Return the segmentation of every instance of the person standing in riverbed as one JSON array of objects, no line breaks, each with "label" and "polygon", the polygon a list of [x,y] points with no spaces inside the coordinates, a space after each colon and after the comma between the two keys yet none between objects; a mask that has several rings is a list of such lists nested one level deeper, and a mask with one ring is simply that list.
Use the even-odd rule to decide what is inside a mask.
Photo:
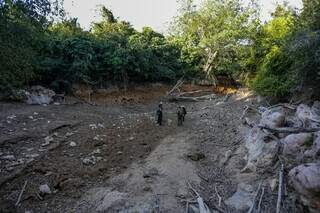
[{"label": "person standing in riverbed", "polygon": [[185,106],[181,106],[182,110],[182,122],[186,121],[185,120],[185,117],[187,113],[186,108]]},{"label": "person standing in riverbed", "polygon": [[157,123],[160,127],[162,124],[163,111],[162,113],[163,107],[162,102],[160,102],[158,106],[158,108],[156,112],[157,119]]},{"label": "person standing in riverbed", "polygon": [[177,110],[177,115],[178,121],[177,125],[178,123],[178,126],[182,126],[183,118],[183,111],[181,106],[179,106]]}]

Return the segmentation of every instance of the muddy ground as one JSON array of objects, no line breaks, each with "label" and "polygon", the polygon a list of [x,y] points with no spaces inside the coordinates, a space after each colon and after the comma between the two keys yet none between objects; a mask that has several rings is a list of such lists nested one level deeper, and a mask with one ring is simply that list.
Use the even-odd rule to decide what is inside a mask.
[{"label": "muddy ground", "polygon": [[[193,203],[195,197],[190,190],[189,184],[199,192],[213,211],[220,209],[226,212],[237,212],[222,202],[235,192],[238,183],[244,182],[257,183],[252,186],[257,188],[258,182],[255,176],[239,173],[246,163],[243,159],[245,152],[243,145],[243,128],[240,119],[244,106],[254,99],[249,93],[239,92],[229,97],[218,93],[212,100],[182,103],[187,107],[188,113],[184,125],[178,128],[175,114],[178,103],[164,102],[164,125],[160,127],[155,124],[155,111],[158,101],[163,99],[157,92],[155,97],[142,98],[141,94],[109,103],[100,97],[98,107],[76,101],[68,101],[61,105],[35,106],[13,103],[0,103],[0,207],[0,212],[167,212],[186,212],[186,201],[190,205],[189,212],[196,207]],[[271,197],[262,203],[262,209],[269,213],[268,207],[276,202],[270,191]],[[50,186],[51,194],[41,194],[38,187],[43,184]],[[27,183],[19,204],[15,205],[25,182]],[[123,104],[121,100],[133,100],[136,96],[141,100]],[[223,160],[227,151],[232,153],[230,158]],[[219,208],[217,194],[223,198]],[[163,95],[167,89],[163,89]]]}]

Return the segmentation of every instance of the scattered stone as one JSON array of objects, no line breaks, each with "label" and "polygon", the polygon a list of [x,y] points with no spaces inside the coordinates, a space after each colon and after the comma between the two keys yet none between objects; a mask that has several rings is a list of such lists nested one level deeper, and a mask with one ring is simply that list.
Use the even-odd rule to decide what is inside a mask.
[{"label": "scattered stone", "polygon": [[131,141],[135,139],[135,138],[133,136],[128,139]]},{"label": "scattered stone", "polygon": [[11,120],[16,118],[16,115],[11,115],[6,118]]},{"label": "scattered stone", "polygon": [[71,141],[69,145],[72,147],[75,147],[77,144],[75,142]]},{"label": "scattered stone", "polygon": [[41,195],[50,194],[52,193],[49,186],[46,184],[41,185],[39,186],[39,190]]},{"label": "scattered stone", "polygon": [[9,161],[15,160],[15,156],[13,155],[5,155],[7,156],[2,156],[1,159],[4,160],[11,160]]},{"label": "scattered stone", "polygon": [[98,122],[98,127],[101,128],[105,128],[103,124],[99,123]]},{"label": "scattered stone", "polygon": [[72,132],[67,132],[65,136],[68,137],[72,136],[73,135],[75,134]]},{"label": "scattered stone", "polygon": [[48,136],[44,138],[45,142],[46,143],[41,144],[41,146],[46,146],[50,144],[50,141],[51,143],[54,139],[52,138],[54,137]]},{"label": "scattered stone", "polygon": [[117,153],[118,155],[122,155],[124,153],[122,151],[118,151]]},{"label": "scattered stone", "polygon": [[95,150],[92,152],[92,155],[99,154],[101,154],[101,150],[99,148]]},{"label": "scattered stone", "polygon": [[271,189],[271,191],[275,191],[277,187],[277,179],[274,178],[274,179],[269,180],[269,184]]},{"label": "scattered stone", "polygon": [[301,199],[304,204],[305,205],[309,207],[309,211],[313,213],[319,212],[320,206],[320,196],[319,198],[320,190],[320,163],[318,162],[316,163],[310,163],[298,166],[292,169],[289,173],[289,177],[295,189],[300,195]]},{"label": "scattered stone", "polygon": [[93,156],[89,157],[87,157],[82,160],[82,161],[84,165],[95,165],[96,163],[96,158]]},{"label": "scattered stone", "polygon": [[[125,204],[126,200],[128,199],[128,195],[127,193],[123,193],[116,191],[112,191],[108,189],[104,188],[97,188],[90,190],[84,198],[85,202],[91,204],[93,209],[98,212],[119,212],[116,210],[122,209]],[[80,204],[78,205],[81,205],[81,201]]]},{"label": "scattered stone", "polygon": [[304,104],[300,104],[297,108],[296,112],[296,116],[305,124],[303,125],[307,125],[311,116],[311,108],[308,106]]},{"label": "scattered stone", "polygon": [[193,161],[199,161],[205,158],[205,155],[202,153],[191,153],[186,156],[191,159]]},{"label": "scattered stone", "polygon": [[26,95],[26,100],[25,100],[27,104],[35,105],[50,104],[52,101],[52,99],[55,94],[55,92],[51,90],[45,88],[41,86],[34,86],[29,89],[30,90],[24,91],[25,97]]},{"label": "scattered stone", "polygon": [[239,185],[238,183],[237,191],[229,198],[225,201],[226,205],[230,206],[230,207],[234,208],[238,211],[244,211],[248,210],[251,206],[253,202],[253,189],[251,185],[240,183]]},{"label": "scattered stone", "polygon": [[34,158],[39,157],[39,154],[35,153],[37,154],[29,154],[25,156],[28,158]]},{"label": "scattered stone", "polygon": [[97,129],[97,125],[95,124],[91,124],[90,123],[89,128],[93,130]]}]

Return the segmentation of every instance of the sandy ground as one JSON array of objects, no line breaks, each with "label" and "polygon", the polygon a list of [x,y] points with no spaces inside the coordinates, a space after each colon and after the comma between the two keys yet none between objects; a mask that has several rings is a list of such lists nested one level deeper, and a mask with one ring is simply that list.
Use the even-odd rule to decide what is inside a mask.
[{"label": "sandy ground", "polygon": [[[183,103],[187,108],[188,112],[186,121],[182,127],[177,127],[175,112],[178,103],[164,103],[164,125],[160,127],[154,123],[154,113],[158,100],[148,100],[148,102],[125,105],[93,106],[79,103],[59,105],[39,106],[31,106],[13,103],[0,103],[0,170],[0,180],[1,212],[172,212],[185,212],[186,200],[192,202],[196,197],[190,192],[188,184],[192,185],[203,197],[213,211],[217,204],[216,190],[224,200],[234,193],[239,182],[254,181],[255,177],[239,173],[245,163],[243,159],[245,151],[241,145],[243,141],[240,117],[244,106],[252,99],[245,94],[237,94],[226,100],[224,95],[218,95],[213,100],[191,103]],[[40,184],[48,184],[52,194],[39,194]],[[19,205],[14,206],[26,180],[27,185]],[[228,161],[223,161],[225,153],[230,150],[232,154]],[[220,207],[230,212],[235,212],[224,204]]]}]

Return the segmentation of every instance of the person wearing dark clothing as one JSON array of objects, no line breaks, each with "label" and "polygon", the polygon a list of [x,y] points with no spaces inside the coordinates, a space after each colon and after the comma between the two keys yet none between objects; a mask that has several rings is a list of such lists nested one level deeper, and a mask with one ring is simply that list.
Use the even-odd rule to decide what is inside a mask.
[{"label": "person wearing dark clothing", "polygon": [[162,110],[162,104],[161,101],[156,112],[157,118],[157,124],[161,126],[162,124],[162,119],[163,115]]},{"label": "person wearing dark clothing", "polygon": [[182,106],[182,121],[184,122],[185,121],[185,117],[187,113],[186,108],[185,106]]},{"label": "person wearing dark clothing", "polygon": [[183,107],[179,106],[177,111],[178,125],[179,126],[181,126],[183,121],[183,113],[182,108]]}]

